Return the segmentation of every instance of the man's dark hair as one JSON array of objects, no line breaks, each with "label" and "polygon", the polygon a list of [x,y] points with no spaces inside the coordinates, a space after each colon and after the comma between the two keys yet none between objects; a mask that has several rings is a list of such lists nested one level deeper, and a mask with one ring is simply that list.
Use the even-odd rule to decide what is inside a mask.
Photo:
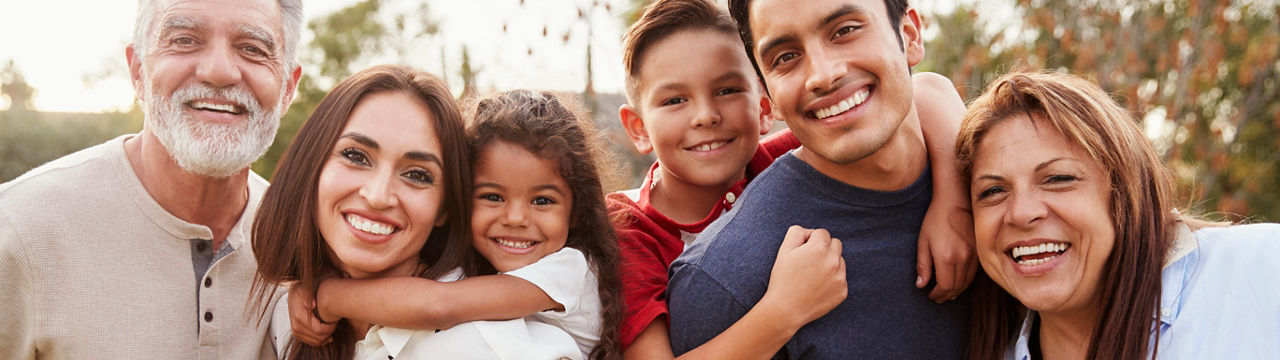
[{"label": "man's dark hair", "polygon": [[[753,48],[751,28],[749,21],[749,12],[751,0],[729,0],[729,12],[731,16],[738,25],[738,31],[748,58],[763,83],[764,78],[761,70],[753,53]],[[887,15],[896,35],[901,43],[901,19],[909,5],[907,0],[883,0],[886,8]],[[765,84],[766,92],[768,89],[767,83]]]}]

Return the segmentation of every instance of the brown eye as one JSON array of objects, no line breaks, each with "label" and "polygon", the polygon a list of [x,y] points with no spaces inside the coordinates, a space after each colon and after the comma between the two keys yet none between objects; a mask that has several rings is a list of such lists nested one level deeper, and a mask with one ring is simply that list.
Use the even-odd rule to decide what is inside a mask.
[{"label": "brown eye", "polygon": [[341,150],[340,155],[346,160],[353,164],[363,166],[369,166],[370,164],[367,156],[364,152],[357,149],[351,148]]},{"label": "brown eye", "polygon": [[402,176],[411,181],[419,184],[430,185],[435,183],[434,177],[427,171],[419,169],[409,171],[405,172]]}]

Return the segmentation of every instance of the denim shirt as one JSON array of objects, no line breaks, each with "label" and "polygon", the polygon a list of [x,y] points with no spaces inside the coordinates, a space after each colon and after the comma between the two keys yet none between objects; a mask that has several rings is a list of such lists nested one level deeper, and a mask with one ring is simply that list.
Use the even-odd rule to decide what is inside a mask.
[{"label": "denim shirt", "polygon": [[[1226,227],[1205,228],[1192,233],[1183,225],[1179,225],[1178,236],[1162,271],[1161,303],[1158,312],[1158,334],[1153,334],[1153,340],[1158,337],[1157,359],[1252,359],[1273,358],[1280,353],[1280,263],[1274,256],[1280,253],[1280,224],[1253,224]],[[1029,310],[1017,339],[1006,353],[1005,359],[1030,360],[1029,344],[1035,312]]]}]

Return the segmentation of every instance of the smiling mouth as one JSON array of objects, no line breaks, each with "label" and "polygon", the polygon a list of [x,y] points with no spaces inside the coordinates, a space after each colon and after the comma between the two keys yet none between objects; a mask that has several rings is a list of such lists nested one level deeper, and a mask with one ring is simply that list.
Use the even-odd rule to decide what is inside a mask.
[{"label": "smiling mouth", "polygon": [[216,104],[198,100],[189,102],[186,105],[191,108],[197,110],[218,112],[236,115],[244,114],[245,110],[244,106],[229,104]]},{"label": "smiling mouth", "polygon": [[718,149],[723,147],[727,145],[733,141],[732,139],[728,140],[723,140],[700,144],[692,147],[686,148],[686,150],[697,151],[709,151]]},{"label": "smiling mouth", "polygon": [[511,240],[503,238],[492,238],[493,241],[503,246],[513,248],[520,249],[524,249],[529,248],[535,245],[537,241],[527,240]]},{"label": "smiling mouth", "polygon": [[396,231],[396,227],[386,224],[378,222],[353,214],[348,214],[345,219],[353,227],[363,232],[376,235],[388,235]]},{"label": "smiling mouth", "polygon": [[823,119],[838,115],[847,111],[852,108],[862,104],[868,97],[871,89],[867,88],[857,92],[836,104],[826,108],[813,111],[810,115],[818,119]]},{"label": "smiling mouth", "polygon": [[1062,242],[1054,242],[1052,243],[1042,243],[1037,245],[1025,246],[1018,246],[1008,251],[1008,255],[1018,264],[1024,266],[1034,266],[1043,264],[1065,253],[1072,246],[1068,243]]}]

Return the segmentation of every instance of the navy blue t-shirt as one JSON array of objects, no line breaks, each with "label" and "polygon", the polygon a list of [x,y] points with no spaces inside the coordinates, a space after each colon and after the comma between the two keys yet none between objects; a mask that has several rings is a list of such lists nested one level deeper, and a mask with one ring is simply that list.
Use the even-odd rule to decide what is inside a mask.
[{"label": "navy blue t-shirt", "polygon": [[789,152],[756,177],[744,191],[735,208],[710,225],[670,267],[668,294],[671,345],[679,355],[709,341],[745,315],[764,295],[778,248],[789,226],[798,225],[810,228],[823,228],[842,241],[849,291],[847,299],[826,315],[801,328],[774,358],[805,359],[945,359],[962,357],[966,346],[969,314],[968,295],[939,305],[928,298],[928,289],[915,289],[918,234],[932,195],[930,171],[926,169],[912,185],[898,191],[886,192],[857,188],[824,175]]}]

